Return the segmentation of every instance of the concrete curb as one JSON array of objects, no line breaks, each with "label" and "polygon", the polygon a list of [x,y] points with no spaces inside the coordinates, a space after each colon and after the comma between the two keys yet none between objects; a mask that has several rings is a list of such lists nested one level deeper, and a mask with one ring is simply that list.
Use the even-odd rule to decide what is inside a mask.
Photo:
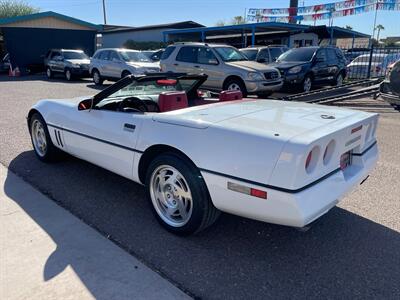
[{"label": "concrete curb", "polygon": [[190,299],[190,297],[166,280],[120,248],[62,208],[0,164],[0,183],[2,187],[0,195],[0,299],[7,299],[156,299]]}]

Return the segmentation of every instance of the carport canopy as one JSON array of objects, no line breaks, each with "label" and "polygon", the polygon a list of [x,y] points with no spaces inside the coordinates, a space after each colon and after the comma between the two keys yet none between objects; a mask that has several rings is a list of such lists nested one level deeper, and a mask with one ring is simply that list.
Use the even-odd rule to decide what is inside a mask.
[{"label": "carport canopy", "polygon": [[279,22],[262,22],[258,23],[254,23],[234,25],[196,28],[167,30],[163,32],[165,42],[178,40],[183,41],[200,41],[205,42],[207,38],[218,37],[225,37],[241,35],[251,35],[251,45],[254,46],[255,44],[257,34],[272,34],[289,35],[299,33],[314,33],[318,35],[319,39],[329,38],[331,41],[335,38],[368,38],[371,36],[359,32],[335,26],[328,27],[324,25],[322,26],[314,26],[299,24],[294,24]]}]

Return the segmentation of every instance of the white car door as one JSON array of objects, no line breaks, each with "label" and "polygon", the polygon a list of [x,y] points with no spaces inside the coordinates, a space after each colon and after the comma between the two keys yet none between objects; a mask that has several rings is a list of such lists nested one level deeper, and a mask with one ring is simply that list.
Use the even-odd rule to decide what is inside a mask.
[{"label": "white car door", "polygon": [[64,142],[68,152],[78,157],[93,163],[127,178],[132,178],[133,174],[133,164],[136,152],[135,148],[139,130],[143,120],[143,115],[132,113],[93,109],[78,111],[77,108],[65,122],[63,132]]}]

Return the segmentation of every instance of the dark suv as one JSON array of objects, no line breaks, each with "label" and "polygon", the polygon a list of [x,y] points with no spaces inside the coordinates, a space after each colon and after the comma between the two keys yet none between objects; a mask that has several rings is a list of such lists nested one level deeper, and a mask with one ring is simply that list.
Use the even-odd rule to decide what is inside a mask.
[{"label": "dark suv", "polygon": [[44,59],[44,64],[46,71],[47,77],[51,78],[57,73],[64,74],[66,79],[69,81],[76,77],[89,77],[89,69],[90,59],[82,50],[62,49],[50,49],[47,53]]},{"label": "dark suv", "polygon": [[340,49],[333,47],[310,47],[294,48],[282,54],[275,63],[270,64],[269,66],[275,67],[280,70],[281,74],[284,78],[284,83],[286,87],[293,87],[300,88],[302,91],[307,92],[311,90],[314,85],[329,83],[335,85],[342,85],[344,79],[346,75],[346,59]]}]

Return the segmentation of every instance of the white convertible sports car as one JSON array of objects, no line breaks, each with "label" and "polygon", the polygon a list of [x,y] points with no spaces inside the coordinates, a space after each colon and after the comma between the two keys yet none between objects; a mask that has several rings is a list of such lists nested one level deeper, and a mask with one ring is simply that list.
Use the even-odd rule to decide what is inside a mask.
[{"label": "white convertible sports car", "polygon": [[63,151],[85,160],[146,186],[147,192],[158,221],[171,232],[184,235],[198,232],[212,224],[222,211],[266,222],[297,227],[303,227],[327,212],[347,193],[365,180],[379,158],[375,134],[378,118],[377,114],[312,104],[256,99],[242,99],[239,91],[224,91],[218,94],[197,90],[208,76],[168,73],[139,76],[128,76],[92,97],[66,100],[43,100],[34,105],[27,118],[34,150],[38,158],[43,161],[51,161],[59,157]]}]

